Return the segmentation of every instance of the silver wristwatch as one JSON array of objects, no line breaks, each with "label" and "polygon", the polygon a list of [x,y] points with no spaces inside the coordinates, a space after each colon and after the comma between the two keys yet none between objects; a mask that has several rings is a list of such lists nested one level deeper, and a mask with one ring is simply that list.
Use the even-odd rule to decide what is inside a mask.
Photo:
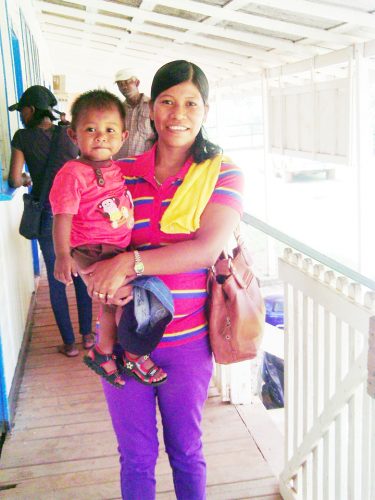
[{"label": "silver wristwatch", "polygon": [[134,253],[134,257],[135,261],[134,266],[134,270],[136,274],[138,277],[143,275],[144,271],[144,265],[141,258],[140,254],[137,249],[133,252]]}]

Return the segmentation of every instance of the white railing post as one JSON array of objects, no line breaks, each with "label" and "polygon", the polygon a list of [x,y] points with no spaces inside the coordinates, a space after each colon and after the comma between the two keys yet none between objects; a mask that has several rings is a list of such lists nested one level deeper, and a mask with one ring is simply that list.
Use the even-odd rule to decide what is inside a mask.
[{"label": "white railing post", "polygon": [[365,292],[362,287],[320,264],[316,264],[287,248],[279,262],[279,274],[284,283],[285,299],[285,371],[284,375],[286,424],[285,441],[285,467],[280,477],[280,491],[284,498],[320,500],[373,500],[375,496],[375,398],[375,292]]},{"label": "white railing post", "polygon": [[375,399],[375,316],[372,316],[370,319],[368,346],[368,370],[367,391],[369,396]]},{"label": "white railing post", "polygon": [[215,365],[214,381],[215,385],[219,391],[223,402],[229,402],[232,404],[250,404],[256,391],[256,374],[259,362],[257,357],[256,359],[249,361],[244,361],[227,365]]}]

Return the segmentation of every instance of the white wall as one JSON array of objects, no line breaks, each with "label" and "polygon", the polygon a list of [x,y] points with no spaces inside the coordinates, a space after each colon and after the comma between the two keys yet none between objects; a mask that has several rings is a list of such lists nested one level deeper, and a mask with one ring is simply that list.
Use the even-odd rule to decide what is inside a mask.
[{"label": "white wall", "polygon": [[3,360],[7,394],[9,394],[25,330],[26,321],[32,294],[34,290],[34,280],[31,247],[31,243],[18,234],[19,219],[22,211],[21,199],[23,189],[19,189],[17,194],[12,200],[0,202],[0,300],[1,307],[0,322],[0,329],[2,337]]},{"label": "white wall", "polygon": [[[32,258],[31,243],[18,234],[19,223],[23,208],[22,195],[26,188],[20,188],[13,193],[13,198],[7,190],[7,183],[3,182],[0,196],[0,326],[4,371],[7,396],[10,392],[25,332],[26,322],[34,288],[34,275]],[[20,45],[24,89],[33,84],[46,84],[52,81],[47,49],[41,37],[38,23],[32,4],[32,0],[0,0],[0,29],[2,52],[0,63],[0,161],[4,171],[3,176],[6,180],[10,157],[10,142],[13,135],[20,126],[18,112],[8,112],[7,107],[17,101],[10,34],[12,29],[18,38]],[[24,54],[25,49],[23,45],[25,33],[21,25],[21,12],[39,52],[39,66],[32,67],[33,57]]]}]

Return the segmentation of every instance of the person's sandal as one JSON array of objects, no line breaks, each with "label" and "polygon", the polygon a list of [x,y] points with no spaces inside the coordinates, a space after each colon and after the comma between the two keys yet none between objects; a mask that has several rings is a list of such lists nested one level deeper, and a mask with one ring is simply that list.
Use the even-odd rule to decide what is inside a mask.
[{"label": "person's sandal", "polygon": [[[145,385],[155,386],[159,386],[167,381],[167,374],[158,366],[153,362],[149,355],[143,355],[135,359],[129,359],[124,352],[123,359],[124,368],[124,372],[131,376],[141,383]],[[152,363],[152,365],[148,370],[143,366],[149,358]],[[165,375],[161,380],[157,380],[160,378],[160,375]]]},{"label": "person's sandal", "polygon": [[105,366],[108,362],[116,360],[116,356],[112,353],[110,354],[102,353],[98,347],[99,346],[94,346],[83,358],[83,362],[96,373],[99,375],[112,385],[118,388],[123,388],[125,384],[122,378],[120,373],[117,368],[111,371],[106,371]]},{"label": "person's sandal", "polygon": [[79,352],[75,345],[75,343],[71,344],[64,344],[57,347],[58,352],[68,357],[75,357],[79,355]]},{"label": "person's sandal", "polygon": [[95,344],[96,340],[95,334],[93,333],[90,333],[82,335],[82,342],[83,348],[87,350],[93,348]]}]

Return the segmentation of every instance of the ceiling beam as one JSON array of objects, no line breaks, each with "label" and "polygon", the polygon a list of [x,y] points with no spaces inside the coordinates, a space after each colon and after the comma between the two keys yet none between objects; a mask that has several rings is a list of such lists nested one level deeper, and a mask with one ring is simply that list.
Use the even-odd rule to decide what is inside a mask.
[{"label": "ceiling beam", "polygon": [[[172,45],[164,51],[167,54],[173,54],[174,57],[182,53],[186,54],[191,57],[194,56],[195,60],[201,60],[208,64],[210,61],[213,66],[224,68],[229,71],[234,71],[235,73],[258,72],[260,69],[258,64],[252,62],[248,58],[227,53],[218,54],[217,51],[207,48],[199,48],[191,45],[187,45],[181,48],[177,45]],[[160,54],[165,45],[161,43],[157,44],[150,42],[145,44],[147,37],[143,35],[138,35],[128,41],[127,48],[134,50],[138,49],[150,54],[152,58],[156,53]],[[56,36],[60,36],[61,40],[68,34],[76,38],[78,44],[83,31],[78,31],[71,27],[63,26],[49,25],[44,27],[48,39],[56,39]],[[118,39],[109,36],[109,32],[113,31],[103,27],[91,34],[87,41],[87,46],[92,42],[103,43],[105,51],[105,45],[111,45],[114,50]],[[119,55],[125,54],[120,51]]]},{"label": "ceiling beam", "polygon": [[[221,41],[206,37],[197,35],[193,35],[186,45],[188,49],[194,45],[201,46],[202,50],[209,49],[214,49],[217,53],[217,57],[229,57],[233,60],[238,61],[242,61],[242,64],[253,71],[257,66],[259,71],[263,66],[265,67],[274,66],[288,61],[286,57],[278,57],[270,53],[247,47],[243,44]],[[50,14],[44,14],[42,18],[42,23],[43,29],[46,34],[53,33],[61,26],[65,34],[69,33],[75,37],[83,36],[84,24],[78,20],[74,21]],[[154,45],[157,44],[161,51],[166,47],[166,41],[152,35],[159,35],[161,34],[168,35],[172,40],[176,32],[169,29],[166,34],[165,30],[160,31],[159,27],[148,25],[141,27],[148,33],[135,33],[132,38],[128,38],[128,42],[135,38],[145,39],[148,35],[150,39],[149,43]],[[124,23],[117,23],[120,25],[113,28],[95,25],[92,30],[92,34],[98,34],[103,36],[113,38],[109,41],[117,45],[122,38],[124,27]],[[181,51],[181,44],[175,44],[179,49]],[[265,64],[259,63],[259,60],[265,61]],[[105,43],[108,40],[103,39]]]},{"label": "ceiling beam", "polygon": [[92,33],[92,29],[96,22],[97,16],[97,8],[89,6],[86,9],[87,14],[85,17],[84,27],[82,41],[78,56],[77,57],[81,59],[82,63],[82,72],[86,75],[87,69],[87,50],[89,42],[91,38]]},{"label": "ceiling beam", "polygon": [[122,47],[126,43],[133,38],[135,29],[141,27],[139,26],[144,24],[144,17],[139,15],[139,11],[144,10],[148,11],[152,11],[156,4],[156,0],[142,0],[138,8],[138,14],[133,17],[130,22],[128,28],[117,43],[117,47],[114,51],[112,57],[113,65],[121,65],[117,59],[118,54],[119,54]]},{"label": "ceiling beam", "polygon": [[[201,23],[180,18],[173,16],[146,11],[140,11],[136,8],[121,4],[107,3],[106,10],[131,17],[137,14],[146,21],[150,21],[171,27],[176,27],[197,32],[203,31],[214,36],[238,41],[255,45],[259,45],[282,50],[303,56],[314,55],[320,53],[318,47],[312,46],[304,46],[298,45],[290,41],[272,36],[262,35],[225,28],[220,28],[215,26],[203,25]],[[49,4],[43,3],[42,10],[47,10],[65,15],[76,16],[84,19],[84,12],[76,9],[55,4]],[[76,4],[93,6],[100,8],[104,7],[100,0],[76,0]],[[104,18],[103,22],[109,22],[108,16],[101,16]],[[111,22],[116,18],[110,18]]]},{"label": "ceiling beam", "polygon": [[[352,8],[336,6],[328,3],[304,0],[230,0],[222,7],[196,0],[142,0],[137,2],[138,7],[117,2],[98,0],[72,0],[58,3],[53,0],[33,0],[34,9],[38,11],[38,16],[44,36],[53,53],[56,46],[61,54],[63,45],[75,48],[67,50],[77,67],[86,74],[95,72],[94,64],[107,73],[100,81],[122,66],[135,65],[148,75],[157,63],[163,64],[172,58],[184,58],[196,61],[216,82],[226,80],[244,81],[253,74],[283,65],[289,66],[320,54],[331,54],[339,48],[353,46],[353,42],[375,39],[375,15]],[[278,18],[272,19],[272,8],[301,15],[301,22],[305,15],[315,19],[319,17],[332,20],[332,29],[312,28],[300,25],[296,14],[292,23]],[[270,7],[269,17],[256,14],[238,11],[246,8],[252,1],[259,6]],[[168,11],[169,7],[200,15],[202,22],[182,17],[184,12]],[[264,30],[263,34],[251,32],[252,25],[257,31]],[[58,68],[59,60],[53,55],[55,64]],[[161,7],[158,12],[153,12],[156,5]],[[106,10],[106,14],[98,13]]]},{"label": "ceiling beam", "polygon": [[[79,59],[72,61],[68,54],[64,51],[64,47],[66,47],[66,41],[62,36],[55,34],[50,35],[55,39],[56,48],[56,52],[58,56],[60,65],[66,65],[69,70],[77,71],[81,71],[81,66],[78,60]],[[109,58],[105,59],[105,63],[101,65],[99,73],[96,64],[98,58],[97,55],[98,50],[104,50],[99,44],[93,43],[91,47],[89,47],[87,56],[89,65],[93,68],[91,74],[97,74],[98,77],[103,75],[103,72],[110,71]],[[223,77],[223,67],[217,66],[214,63],[212,60],[203,60],[199,63],[203,68],[212,83],[216,82]],[[148,54],[142,53],[135,50],[133,55],[127,55],[130,65],[133,65],[143,60],[147,62],[150,61]],[[169,59],[160,55],[158,51],[156,51],[152,58],[153,67],[151,76],[157,68],[159,66],[166,63]],[[98,83],[94,80],[91,85],[95,87]],[[246,75],[242,75],[237,78],[241,78]],[[131,47],[128,51],[132,52]],[[79,44],[76,45],[78,48]]]},{"label": "ceiling beam", "polygon": [[203,46],[207,46],[215,49],[243,55],[246,56],[251,57],[259,61],[263,61],[270,64],[279,64],[283,59],[286,63],[287,57],[278,55],[271,51],[267,51],[250,47],[230,41],[223,41],[199,35],[194,35],[194,34],[189,37],[188,42]]},{"label": "ceiling beam", "polygon": [[[220,7],[204,4],[200,2],[189,0],[179,0],[178,4],[178,8],[189,12],[195,12],[207,16],[221,20],[230,21],[244,25],[292,35],[296,35],[302,38],[308,38],[320,41],[326,41],[338,44],[347,45],[361,40],[353,36],[338,34],[325,30],[308,26],[252,14],[245,13],[230,9],[224,9]],[[158,0],[158,4],[173,8],[177,5],[175,0]],[[279,4],[279,9],[283,8],[284,4]]]},{"label": "ceiling beam", "polygon": [[[215,38],[211,38],[204,36],[197,35],[194,30],[188,30],[184,32],[178,32],[175,38],[170,44],[175,45],[188,44],[192,42],[202,46],[208,46],[217,49],[241,54],[251,58],[258,64],[260,68],[265,67],[268,65],[278,65],[287,62],[293,62],[294,60],[292,56],[284,56],[278,55],[273,51],[266,50],[228,41],[222,41]],[[248,4],[248,0],[230,0],[222,9],[226,11],[230,9],[236,10]],[[220,19],[212,17],[208,17],[199,24],[212,26],[220,22]],[[201,30],[204,31],[204,26]]]},{"label": "ceiling beam", "polygon": [[[296,13],[338,21],[345,23],[356,24],[365,27],[375,28],[375,15],[371,13],[363,12],[358,9],[353,9],[349,7],[322,3],[317,4],[317,2],[305,0],[283,0],[282,4],[280,4],[280,0],[256,0],[256,4],[281,9]],[[375,4],[372,10],[375,11]]]}]

